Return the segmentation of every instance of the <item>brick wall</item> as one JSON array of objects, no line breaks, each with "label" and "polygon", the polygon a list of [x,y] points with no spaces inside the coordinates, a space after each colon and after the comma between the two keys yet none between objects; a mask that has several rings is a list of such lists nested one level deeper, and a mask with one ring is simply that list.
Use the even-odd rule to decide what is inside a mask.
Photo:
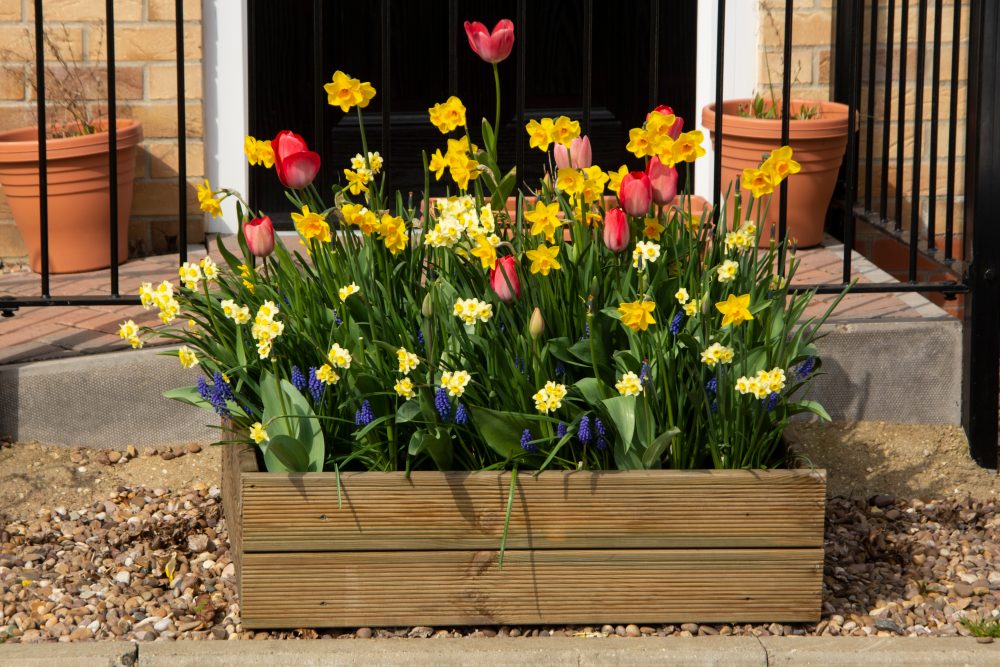
[{"label": "brick wall", "polygon": [[[120,117],[127,116],[141,121],[145,138],[138,152],[134,194],[129,230],[130,255],[135,256],[175,250],[178,233],[178,145],[174,0],[116,0],[115,5],[116,88]],[[0,128],[8,129],[34,124],[34,95],[26,77],[33,75],[34,5],[33,0],[0,0],[0,48],[6,51],[0,64]],[[184,0],[184,42],[185,56],[189,237],[194,242],[204,237],[204,219],[197,206],[194,184],[199,183],[204,172],[201,1]],[[63,56],[102,75],[106,64],[105,2],[101,0],[45,0],[46,32],[52,36]],[[24,257],[25,252],[0,188],[0,258],[8,260]]]}]

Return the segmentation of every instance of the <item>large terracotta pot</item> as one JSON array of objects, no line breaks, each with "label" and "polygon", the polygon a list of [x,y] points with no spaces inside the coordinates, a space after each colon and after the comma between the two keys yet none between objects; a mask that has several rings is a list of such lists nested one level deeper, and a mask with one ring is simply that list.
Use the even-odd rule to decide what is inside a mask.
[{"label": "large terracotta pot", "polygon": [[[108,132],[99,132],[94,134],[65,138],[49,139],[47,143],[49,268],[51,273],[71,273],[105,268],[111,265],[109,162]],[[0,132],[0,182],[28,251],[31,269],[41,272],[41,253],[37,127]],[[133,192],[136,146],[142,139],[142,129],[138,120],[117,120],[118,175],[118,257],[121,264],[128,258],[128,224]]]},{"label": "large terracotta pot", "polygon": [[[825,218],[847,143],[847,105],[831,102],[791,101],[793,113],[802,105],[814,105],[818,107],[819,114],[809,120],[790,120],[789,145],[793,148],[794,159],[801,164],[801,171],[788,179],[787,229],[789,237],[797,241],[799,247],[816,246],[822,241]],[[737,177],[741,177],[744,168],[758,166],[766,155],[781,144],[781,121],[740,116],[737,109],[749,106],[750,99],[736,99],[723,102],[722,191],[726,190]],[[769,244],[772,224],[776,230],[779,218],[779,198],[777,189],[770,202],[761,237],[761,246]],[[715,104],[709,104],[702,111],[702,123],[709,131],[715,144]],[[744,202],[752,198],[749,190],[743,189]]]}]

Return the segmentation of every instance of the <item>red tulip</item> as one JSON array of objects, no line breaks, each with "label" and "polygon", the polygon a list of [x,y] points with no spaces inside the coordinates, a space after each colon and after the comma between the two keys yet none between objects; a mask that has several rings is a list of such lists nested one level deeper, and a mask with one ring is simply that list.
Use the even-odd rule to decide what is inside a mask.
[{"label": "red tulip", "polygon": [[657,157],[653,157],[648,163],[646,172],[651,184],[653,200],[656,204],[663,206],[673,201],[677,194],[678,172],[674,167],[665,166]]},{"label": "red tulip", "polygon": [[[675,116],[676,120],[669,130],[669,134],[675,141],[679,136],[683,129],[683,120],[680,116]],[[666,115],[673,115],[674,113],[672,107],[665,105],[659,105],[650,113],[657,112]],[[650,114],[647,114],[647,121],[648,119]]]},{"label": "red tulip", "polygon": [[508,303],[521,296],[521,289],[516,271],[516,262],[514,256],[505,256],[499,258],[490,273],[490,286],[497,295],[503,302]]},{"label": "red tulip", "polygon": [[514,24],[508,19],[503,19],[497,23],[491,34],[483,23],[466,21],[464,25],[471,49],[485,61],[492,64],[498,63],[504,60],[510,55],[514,41]]},{"label": "red tulip", "polygon": [[650,180],[646,173],[641,171],[633,171],[623,177],[621,183],[619,191],[619,198],[622,207],[630,216],[643,216],[648,212],[652,199],[652,188]]},{"label": "red tulip", "polygon": [[320,167],[320,157],[317,153],[310,151],[304,139],[300,136],[287,130],[282,130],[271,143],[275,161],[275,167],[279,180],[285,187],[293,189],[301,189],[307,187],[315,179]]},{"label": "red tulip", "polygon": [[614,252],[621,252],[629,245],[630,233],[628,221],[624,213],[621,208],[614,208],[608,210],[605,215],[603,234],[603,240],[606,246]]},{"label": "red tulip", "polygon": [[271,220],[268,216],[264,216],[251,219],[244,223],[243,228],[244,236],[251,253],[257,257],[265,257],[271,254],[274,250],[275,238],[274,228]]},{"label": "red tulip", "polygon": [[571,166],[578,169],[586,168],[592,166],[592,153],[590,141],[588,136],[583,135],[572,140],[568,149],[562,144],[555,144],[554,149],[554,157],[557,168],[566,168]]}]

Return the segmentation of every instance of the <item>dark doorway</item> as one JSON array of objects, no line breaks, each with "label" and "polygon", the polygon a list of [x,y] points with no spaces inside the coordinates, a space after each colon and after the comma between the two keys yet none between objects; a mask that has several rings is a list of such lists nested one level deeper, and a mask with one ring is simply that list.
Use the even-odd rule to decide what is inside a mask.
[{"label": "dark doorway", "polygon": [[[455,93],[465,102],[470,131],[478,144],[480,118],[493,118],[494,84],[490,67],[470,51],[462,25],[465,20],[479,20],[491,28],[501,17],[515,21],[516,43],[510,58],[500,64],[502,109],[499,151],[502,167],[519,165],[522,183],[534,184],[542,174],[543,155],[528,147],[522,120],[563,114],[580,121],[592,142],[595,163],[612,170],[624,163],[638,169],[640,163],[624,150],[629,128],[637,126],[656,104],[669,104],[693,128],[697,21],[696,0],[461,0],[427,0],[346,2],[342,0],[257,0],[248,4],[249,133],[266,139],[286,128],[303,135],[324,159],[317,185],[322,191],[340,179],[352,156],[361,151],[356,115],[327,105],[322,86],[337,68],[374,85],[378,93],[363,115],[370,150],[380,150],[389,168],[391,188],[417,193],[423,189],[422,151],[446,146],[445,138],[428,122],[427,108]],[[272,171],[251,169],[250,194],[253,205],[286,222],[289,205]],[[443,194],[445,180],[431,187]]]}]

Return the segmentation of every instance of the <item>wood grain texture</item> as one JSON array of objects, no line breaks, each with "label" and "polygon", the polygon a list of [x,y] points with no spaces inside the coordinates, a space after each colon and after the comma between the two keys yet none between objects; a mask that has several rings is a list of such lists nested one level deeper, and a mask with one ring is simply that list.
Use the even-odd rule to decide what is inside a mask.
[{"label": "wood grain texture", "polygon": [[321,553],[245,553],[241,618],[244,629],[266,628],[505,624],[595,624],[628,622],[641,623],[818,622],[820,613],[823,559],[823,549],[639,549],[507,551],[503,571],[497,568],[497,551],[397,551]]},{"label": "wood grain texture", "polygon": [[[241,561],[243,550],[243,536],[241,476],[245,473],[258,471],[255,452],[248,444],[225,444],[222,456],[222,497],[233,562],[237,572],[237,577],[241,577]],[[234,437],[227,429],[224,438]]]},{"label": "wood grain texture", "polygon": [[[507,549],[553,549],[739,547],[822,547],[826,471],[790,470],[754,471],[726,470],[688,471],[655,471],[547,471],[537,476],[520,474],[509,526]],[[283,474],[245,472],[242,476],[243,549],[247,552],[292,551],[356,551],[497,549],[502,534],[510,479],[509,473],[415,472],[407,479],[403,473],[342,473],[339,510],[336,475],[329,473]]]}]

